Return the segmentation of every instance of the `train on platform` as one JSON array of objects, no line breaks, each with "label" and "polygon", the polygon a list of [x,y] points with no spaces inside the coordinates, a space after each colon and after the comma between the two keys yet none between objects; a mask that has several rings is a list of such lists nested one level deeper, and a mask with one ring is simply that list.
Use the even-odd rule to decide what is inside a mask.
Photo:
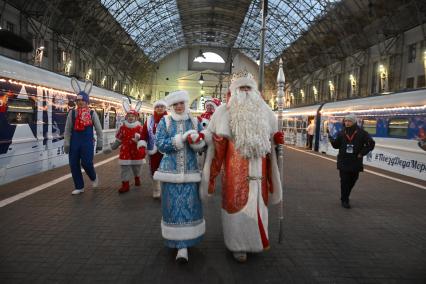
[{"label": "train on platform", "polygon": [[[76,96],[70,84],[71,78],[2,56],[0,56],[0,185],[31,175],[68,164],[68,155],[64,153],[63,143],[66,118],[69,110],[75,107]],[[113,141],[116,131],[125,115],[122,105],[123,100],[129,100],[128,97],[99,87],[93,86],[90,96],[90,108],[97,112],[103,129],[104,146]],[[141,110],[141,123],[154,111],[151,104],[143,103]]]},{"label": "train on platform", "polygon": [[306,129],[312,119],[315,123],[314,146],[313,150],[326,154],[336,156],[338,151],[331,146],[328,137],[327,128],[330,135],[334,137],[343,127],[343,117],[350,113],[357,115],[357,124],[371,135],[376,143],[375,149],[364,157],[364,164],[426,181],[426,89],[407,91],[347,100],[325,103],[295,108],[283,109],[283,128],[286,144],[302,147],[306,147],[307,136]]}]

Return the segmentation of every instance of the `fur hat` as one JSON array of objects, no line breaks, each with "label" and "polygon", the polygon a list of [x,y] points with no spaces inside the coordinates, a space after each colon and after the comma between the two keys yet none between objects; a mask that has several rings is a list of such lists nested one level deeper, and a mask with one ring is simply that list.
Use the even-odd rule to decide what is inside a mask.
[{"label": "fur hat", "polygon": [[353,122],[354,123],[358,122],[357,121],[357,117],[353,114],[348,114],[344,117],[343,121],[348,120]]},{"label": "fur hat", "polygon": [[178,90],[171,93],[165,97],[165,101],[166,101],[168,107],[169,107],[179,102],[185,102],[186,104],[189,103],[189,96],[187,91],[182,90]]},{"label": "fur hat", "polygon": [[167,107],[167,103],[163,100],[159,100],[157,101],[153,104],[153,108],[157,107],[158,106],[163,106]]},{"label": "fur hat", "polygon": [[231,79],[231,84],[229,90],[230,88],[231,93],[235,93],[235,92],[239,87],[244,86],[249,86],[253,89],[257,89],[257,84],[252,74],[248,72],[248,71],[244,69],[234,73]]},{"label": "fur hat", "polygon": [[221,101],[217,98],[213,98],[208,100],[205,102],[205,107],[207,107],[207,105],[210,105],[215,109],[221,105]]}]

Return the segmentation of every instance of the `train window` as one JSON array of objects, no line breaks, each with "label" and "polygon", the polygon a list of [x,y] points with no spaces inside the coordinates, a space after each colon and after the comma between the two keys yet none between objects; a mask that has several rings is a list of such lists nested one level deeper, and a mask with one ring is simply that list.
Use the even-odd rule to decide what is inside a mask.
[{"label": "train window", "polygon": [[391,119],[389,120],[388,131],[388,135],[394,137],[406,137],[408,134],[408,129],[409,123],[408,119],[403,119],[400,118],[396,119]]},{"label": "train window", "polygon": [[296,130],[299,134],[301,132],[302,128],[303,124],[302,126],[302,121],[298,120],[296,122]]},{"label": "train window", "polygon": [[96,108],[95,110],[99,118],[99,119],[102,129],[104,129],[104,110],[99,108]]},{"label": "train window", "polygon": [[115,108],[110,108],[109,113],[109,129],[115,129],[116,127],[117,114]]},{"label": "train window", "polygon": [[288,120],[288,127],[293,128],[294,126],[294,121],[292,120]]},{"label": "train window", "polygon": [[377,130],[376,125],[377,127],[377,121],[374,119],[364,119],[362,124],[363,126],[362,128],[367,132],[372,135],[376,135]]},{"label": "train window", "polygon": [[7,110],[7,119],[9,124],[23,124],[34,123],[36,111],[35,113],[35,104],[33,100],[25,99],[14,99],[8,101]]}]

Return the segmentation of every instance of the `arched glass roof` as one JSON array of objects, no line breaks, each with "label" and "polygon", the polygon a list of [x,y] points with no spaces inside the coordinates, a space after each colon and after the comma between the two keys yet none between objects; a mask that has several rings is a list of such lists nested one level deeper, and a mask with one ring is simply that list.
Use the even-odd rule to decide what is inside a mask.
[{"label": "arched glass roof", "polygon": [[[266,32],[267,37],[265,41],[265,62],[268,63],[280,56],[285,49],[302,35],[314,21],[321,17],[332,7],[336,0],[296,0],[269,0],[267,13],[266,24],[267,31]],[[234,46],[236,48],[240,48],[240,50],[251,58],[257,58],[259,54],[260,44],[260,40],[259,36],[262,22],[261,4],[261,0],[254,0],[251,4],[245,18]]]},{"label": "arched glass roof", "polygon": [[[260,42],[261,14],[261,0],[237,0],[233,1],[223,0],[163,0],[159,1],[149,0],[100,0],[102,4],[114,17],[129,34],[151,60],[155,62],[176,50],[188,46],[207,46],[239,49],[255,61],[259,54]],[[300,37],[315,20],[323,16],[333,5],[338,0],[268,0],[267,37],[265,44],[265,62],[269,63],[278,57],[289,45]]]}]

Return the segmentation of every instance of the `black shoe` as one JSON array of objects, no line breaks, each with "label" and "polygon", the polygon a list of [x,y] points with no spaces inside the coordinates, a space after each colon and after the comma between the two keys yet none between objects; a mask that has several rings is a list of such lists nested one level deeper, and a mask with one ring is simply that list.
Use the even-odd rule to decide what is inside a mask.
[{"label": "black shoe", "polygon": [[343,200],[342,204],[342,208],[343,207],[347,209],[350,209],[351,207],[349,203],[350,202],[344,202]]}]

